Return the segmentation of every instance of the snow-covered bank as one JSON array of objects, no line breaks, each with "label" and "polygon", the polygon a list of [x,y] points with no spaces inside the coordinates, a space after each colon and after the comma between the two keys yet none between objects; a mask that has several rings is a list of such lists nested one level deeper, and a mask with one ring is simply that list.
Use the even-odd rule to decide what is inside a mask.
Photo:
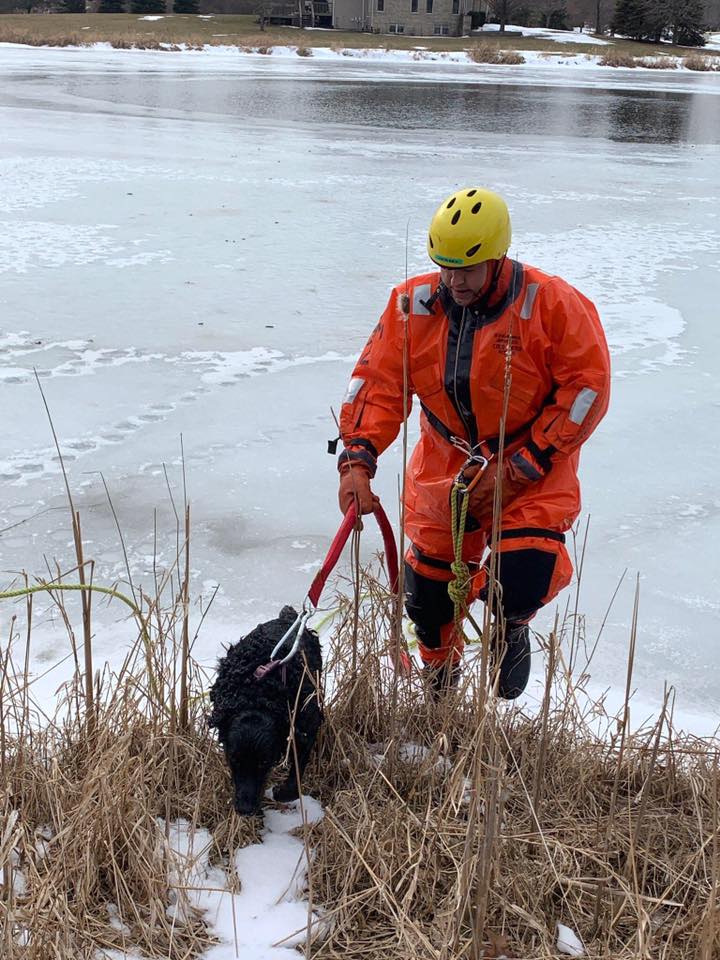
[{"label": "snow-covered bank", "polygon": [[[412,49],[370,48],[274,45],[270,41],[266,47],[207,45],[201,48],[184,44],[160,44],[160,49],[116,49],[107,41],[84,46],[36,47],[20,44],[0,43],[0,52],[8,50],[37,50],[57,52],[65,56],[77,53],[110,53],[119,58],[127,58],[141,54],[155,60],[172,52],[202,63],[209,68],[230,68],[241,60],[292,61],[305,65],[312,60],[330,63],[364,62],[390,66],[460,66],[472,69],[476,75],[487,72],[499,77],[509,75],[517,81],[526,82],[528,70],[544,71],[558,79],[562,72],[569,71],[600,75],[622,74],[624,82],[639,87],[651,82],[654,89],[663,85],[667,74],[678,73],[715,79],[720,76],[720,58],[706,58],[715,67],[704,71],[688,68],[686,57],[648,55],[637,59],[634,67],[614,66],[601,62],[608,54],[521,50],[515,51],[523,58],[523,62],[509,65],[477,62],[470,50],[432,51],[420,43]],[[483,41],[480,33],[469,44]],[[653,63],[664,63],[664,68],[652,67]],[[702,57],[702,50],[695,55]]]}]

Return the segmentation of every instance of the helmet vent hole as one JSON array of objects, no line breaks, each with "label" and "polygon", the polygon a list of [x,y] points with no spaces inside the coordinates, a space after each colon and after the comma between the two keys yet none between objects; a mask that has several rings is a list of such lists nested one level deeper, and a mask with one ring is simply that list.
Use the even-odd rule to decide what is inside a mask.
[{"label": "helmet vent hole", "polygon": [[446,209],[450,209],[455,203],[457,198],[453,196],[449,201],[447,204]]},{"label": "helmet vent hole", "polygon": [[459,220],[461,216],[461,210],[457,210],[453,216],[451,220],[452,225],[456,225]]},{"label": "helmet vent hole", "polygon": [[432,238],[432,237],[429,233],[428,238],[428,239],[430,247],[434,249],[434,244]]},{"label": "helmet vent hole", "polygon": [[477,191],[476,189],[469,190],[466,195],[468,196],[466,197],[471,197],[475,195]]},{"label": "helmet vent hole", "polygon": [[482,245],[482,243],[478,243],[467,250],[465,256],[469,258],[475,255]]},{"label": "helmet vent hole", "polygon": [[481,208],[482,206],[482,202],[478,202],[473,206],[471,211],[473,214],[477,214]]}]

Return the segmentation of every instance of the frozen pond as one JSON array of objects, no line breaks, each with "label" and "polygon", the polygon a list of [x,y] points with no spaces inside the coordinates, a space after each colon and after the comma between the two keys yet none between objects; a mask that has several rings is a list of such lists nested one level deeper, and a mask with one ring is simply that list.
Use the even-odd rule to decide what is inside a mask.
[{"label": "frozen pond", "polygon": [[[599,686],[622,687],[636,577],[641,591],[636,681],[647,701],[658,701],[665,680],[677,686],[679,703],[703,731],[720,719],[720,453],[716,437],[720,406],[717,312],[720,259],[720,77],[576,70],[564,77],[528,68],[521,87],[512,69],[180,55],[0,49],[0,399],[5,415],[0,446],[0,552],[5,585],[20,568],[42,575],[46,558],[71,567],[71,540],[58,464],[32,368],[37,369],[53,413],[100,583],[122,577],[125,565],[100,475],[108,483],[126,540],[134,578],[151,586],[156,510],[160,561],[172,559],[176,533],[165,478],[182,500],[181,435],[193,518],[192,562],[195,594],[221,586],[195,651],[210,663],[224,641],[290,602],[299,603],[338,523],[335,465],[325,450],[351,365],[384,305],[390,284],[404,277],[407,224],[409,272],[425,271],[424,228],[439,199],[460,184],[481,181],[507,196],[515,222],[513,255],[568,278],[598,303],[613,351],[615,382],[612,410],[583,457],[585,508],[591,519],[580,604],[593,643],[619,579],[627,572],[606,623],[591,672]],[[113,658],[131,631],[114,608],[98,611],[97,651]],[[34,664],[44,669],[67,653],[67,640],[48,615],[39,628]],[[397,444],[382,460],[377,487],[394,512],[400,456]],[[370,529],[364,539],[368,556],[380,543]],[[552,622],[552,609],[536,621],[540,629]],[[0,609],[5,636],[11,609]]]}]

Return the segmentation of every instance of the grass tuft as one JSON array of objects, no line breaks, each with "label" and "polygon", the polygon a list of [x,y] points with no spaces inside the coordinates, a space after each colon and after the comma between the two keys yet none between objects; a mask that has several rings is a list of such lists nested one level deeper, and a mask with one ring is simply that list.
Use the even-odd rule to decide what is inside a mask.
[{"label": "grass tuft", "polygon": [[525,58],[518,52],[514,50],[508,50],[500,48],[498,46],[485,43],[481,43],[473,46],[468,49],[468,55],[474,63],[491,64],[514,65],[525,63]]},{"label": "grass tuft", "polygon": [[705,56],[694,54],[684,58],[682,62],[683,66],[689,70],[701,72],[715,72],[720,69],[718,61]]},{"label": "grass tuft", "polygon": [[638,61],[636,57],[628,55],[612,52],[608,52],[601,57],[599,61],[599,65],[620,68],[634,68],[638,66]]}]

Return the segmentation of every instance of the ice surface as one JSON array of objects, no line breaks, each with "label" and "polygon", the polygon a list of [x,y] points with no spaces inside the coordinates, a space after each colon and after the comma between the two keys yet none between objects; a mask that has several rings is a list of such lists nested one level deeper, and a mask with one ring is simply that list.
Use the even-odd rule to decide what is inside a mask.
[{"label": "ice surface", "polygon": [[[176,524],[165,481],[182,502],[181,435],[193,528],[191,559],[195,594],[220,590],[194,651],[210,667],[223,642],[303,597],[338,524],[335,463],[324,451],[351,368],[394,283],[408,271],[427,270],[423,230],[438,200],[461,183],[481,181],[506,194],[515,220],[513,255],[565,276],[598,302],[612,346],[615,376],[612,410],[583,455],[585,518],[591,518],[579,604],[591,648],[619,579],[627,572],[605,624],[591,671],[599,688],[622,689],[636,577],[641,591],[637,661],[638,715],[656,705],[667,678],[698,732],[711,731],[720,716],[719,461],[715,430],[720,410],[716,324],[720,240],[719,78],[683,75],[629,79],[595,71],[527,70],[518,75],[462,65],[322,62],[238,56],[2,49],[0,53],[0,398],[5,415],[0,446],[0,547],[5,584],[22,568],[42,575],[46,557],[72,567],[71,537],[57,457],[35,380],[36,370],[53,414],[99,583],[125,576],[122,552],[100,475],[108,484],[125,537],[134,580],[152,588],[155,517],[159,566],[173,563]],[[61,679],[69,645],[50,613],[36,617],[33,665],[49,698]],[[118,660],[132,631],[121,610],[99,606],[96,611],[96,657]],[[376,486],[394,516],[401,450],[397,442],[383,457]],[[367,524],[363,551],[368,558],[381,544],[376,530]],[[541,631],[553,622],[554,606],[535,621]],[[3,607],[4,623],[22,608]]]}]

